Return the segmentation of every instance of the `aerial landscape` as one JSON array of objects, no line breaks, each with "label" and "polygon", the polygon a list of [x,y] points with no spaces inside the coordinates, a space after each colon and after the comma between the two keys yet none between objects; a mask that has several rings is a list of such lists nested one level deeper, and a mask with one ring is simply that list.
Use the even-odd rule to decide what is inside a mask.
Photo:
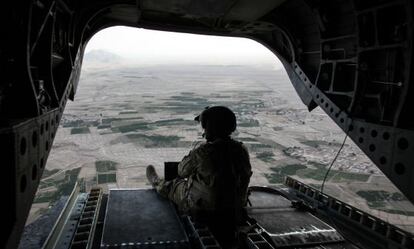
[{"label": "aerial landscape", "polygon": [[[203,141],[201,127],[194,119],[206,106],[225,105],[235,111],[238,121],[238,127],[233,137],[245,144],[249,151],[253,172],[250,185],[283,185],[285,176],[289,175],[320,190],[327,170],[345,138],[345,133],[319,108],[309,112],[299,99],[284,70],[278,70],[267,67],[257,67],[241,65],[195,65],[133,66],[115,65],[105,62],[117,59],[109,55],[96,58],[97,51],[86,55],[79,85],[74,102],[69,102],[61,121],[27,224],[34,223],[48,213],[53,206],[62,202],[62,198],[69,195],[76,181],[86,191],[95,186],[100,186],[106,191],[111,188],[150,188],[145,176],[145,167],[151,163],[162,175],[164,162],[179,161],[193,148]],[[348,139],[327,177],[324,192],[387,221],[408,231],[414,232],[414,207],[392,184],[352,141]]]}]

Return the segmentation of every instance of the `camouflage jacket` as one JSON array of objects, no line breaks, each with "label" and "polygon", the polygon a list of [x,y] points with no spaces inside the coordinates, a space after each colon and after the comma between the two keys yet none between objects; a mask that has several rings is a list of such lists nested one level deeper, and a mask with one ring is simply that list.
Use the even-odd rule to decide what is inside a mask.
[{"label": "camouflage jacket", "polygon": [[194,149],[186,156],[183,159],[178,166],[178,173],[180,177],[188,179],[187,184],[187,192],[188,208],[192,211],[202,210],[206,211],[222,209],[237,209],[245,206],[247,201],[247,190],[250,178],[252,174],[248,151],[242,143],[229,138],[227,139],[219,139],[212,142],[204,143]]}]

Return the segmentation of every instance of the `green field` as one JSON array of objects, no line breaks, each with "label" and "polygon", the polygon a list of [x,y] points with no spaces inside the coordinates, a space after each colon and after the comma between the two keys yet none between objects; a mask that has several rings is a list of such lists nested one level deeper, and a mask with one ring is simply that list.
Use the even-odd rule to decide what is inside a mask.
[{"label": "green field", "polygon": [[[316,168],[317,169],[309,168],[303,169],[297,172],[297,175],[301,178],[310,178],[319,181],[323,181],[327,170],[326,166],[321,164],[311,164],[312,166]],[[333,172],[331,170],[327,177],[327,180],[332,176]]]},{"label": "green field", "polygon": [[205,99],[207,98],[199,97],[194,97],[194,95],[177,95],[175,96],[171,96],[170,99],[173,100],[184,102],[194,103],[201,104],[205,104],[209,103],[209,100]]},{"label": "green field", "polygon": [[386,209],[379,209],[388,213],[395,214],[397,214],[409,216],[414,216],[414,211],[406,211],[402,210]]},{"label": "green field", "polygon": [[[351,173],[338,171],[336,170],[331,170],[328,175],[326,179],[326,181],[340,182],[355,181],[366,182],[370,176],[367,174]],[[312,169],[308,168],[303,170],[298,171],[297,175],[302,178],[309,178],[320,181],[323,181],[326,174],[326,169]]]},{"label": "green field", "polygon": [[112,127],[111,130],[116,133],[117,132],[125,133],[129,132],[140,131],[144,131],[151,130],[153,129],[148,122],[140,122],[136,123],[131,123],[123,125],[120,125],[116,127]]},{"label": "green field", "polygon": [[[274,167],[270,169],[275,172],[270,174],[266,176],[270,183],[282,183],[285,175],[296,175],[304,179],[308,178],[313,179],[319,181],[323,181],[325,177],[326,171],[326,166],[321,164],[315,163],[310,162],[309,164],[316,168],[312,168],[303,164],[293,164],[280,167]],[[331,170],[328,175],[326,180],[334,182],[355,181],[366,182],[370,176],[368,174],[364,174],[344,172],[336,170]],[[257,158],[264,161],[269,159],[271,154],[266,154],[261,156],[263,158]]]},{"label": "green field", "polygon": [[153,122],[152,124],[158,126],[193,126],[197,125],[197,122],[193,120],[185,120],[181,118],[177,119],[173,119],[161,120]]},{"label": "green field", "polygon": [[350,180],[355,181],[366,182],[369,178],[370,175],[368,174],[361,174],[345,172],[335,171],[336,173],[331,179],[331,181],[339,182],[342,181]]},{"label": "green field", "polygon": [[272,146],[267,144],[257,143],[246,143],[245,145],[250,152],[264,151],[262,150],[264,149],[268,149],[272,148]]},{"label": "green field", "polygon": [[127,137],[137,143],[147,148],[162,147],[183,147],[183,145],[188,145],[188,143],[179,141],[183,137],[181,137],[173,135],[170,136],[158,135],[132,134],[128,134]]},{"label": "green field", "polygon": [[97,184],[111,183],[115,183],[117,182],[116,177],[116,173],[112,173],[114,174],[98,174],[97,177]]},{"label": "green field", "polygon": [[155,105],[148,107],[148,111],[160,110],[165,111],[172,112],[177,114],[196,113],[200,113],[205,107],[214,105],[214,103],[206,98],[202,97],[198,97],[186,92],[185,92],[180,95],[175,95],[165,99],[164,98],[165,102]]},{"label": "green field", "polygon": [[136,114],[139,112],[135,111],[122,111],[118,113],[121,115],[122,114]]},{"label": "green field", "polygon": [[358,191],[357,194],[369,202],[373,202],[392,201],[401,201],[405,200],[405,197],[400,193],[396,192],[392,193],[386,191],[380,190],[382,191],[372,190],[366,190],[368,191],[360,190],[362,191]]},{"label": "green field", "polygon": [[[160,120],[153,122],[134,122],[136,123],[126,122],[124,124],[117,122],[117,124],[111,128],[113,132],[119,132],[124,133],[138,131],[143,131],[152,130],[158,127],[169,126],[193,126],[198,124],[193,120],[185,120],[181,118],[178,119],[172,119]],[[121,121],[119,120],[111,120],[113,121]]]},{"label": "green field", "polygon": [[104,161],[95,161],[95,163],[96,171],[100,173],[105,172],[112,171],[116,170],[116,167],[117,163],[113,161],[106,160]]},{"label": "green field", "polygon": [[76,127],[71,129],[71,134],[89,134],[90,132],[89,127]]},{"label": "green field", "polygon": [[389,204],[393,205],[394,207],[393,203],[401,201],[407,201],[407,200],[401,193],[397,192],[389,192],[382,190],[362,190],[357,192],[358,195],[366,200],[369,207],[375,209],[394,214],[399,214],[403,215],[414,216],[414,212],[412,211],[408,211],[393,209],[389,209]]},{"label": "green field", "polygon": [[258,159],[268,163],[275,162],[275,159],[272,157],[274,157],[274,153],[270,151],[266,151],[264,152],[256,153],[256,156]]},{"label": "green field", "polygon": [[290,164],[292,165],[287,165],[279,167],[274,167],[270,168],[273,172],[273,173],[265,175],[271,184],[282,184],[284,181],[285,176],[290,175],[294,175],[298,172],[297,171],[306,169],[308,168],[304,165],[298,164]]}]

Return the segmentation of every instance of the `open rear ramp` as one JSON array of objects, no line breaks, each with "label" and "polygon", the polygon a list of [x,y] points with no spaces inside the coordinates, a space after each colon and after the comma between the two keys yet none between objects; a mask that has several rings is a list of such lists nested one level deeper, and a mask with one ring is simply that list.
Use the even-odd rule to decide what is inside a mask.
[{"label": "open rear ramp", "polygon": [[[246,209],[248,217],[246,223],[239,230],[240,244],[249,249],[301,248],[348,249],[362,248],[366,249],[391,248],[408,249],[413,248],[413,236],[385,222],[348,205],[342,205],[340,201],[335,199],[291,178],[286,178],[286,188],[272,187],[250,187],[249,204]],[[88,194],[84,193],[74,194],[72,200],[62,212],[62,216],[43,249],[88,249],[111,248],[162,248],[217,249],[221,248],[215,237],[205,225],[195,222],[190,216],[179,214],[173,203],[157,194],[154,189],[114,189],[105,194],[95,188]]]}]

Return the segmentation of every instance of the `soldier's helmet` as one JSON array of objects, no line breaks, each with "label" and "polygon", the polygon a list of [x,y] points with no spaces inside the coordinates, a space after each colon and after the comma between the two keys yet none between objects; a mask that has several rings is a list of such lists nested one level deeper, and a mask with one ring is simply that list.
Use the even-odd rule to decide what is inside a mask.
[{"label": "soldier's helmet", "polygon": [[208,107],[199,115],[194,119],[201,123],[202,128],[211,130],[218,136],[223,137],[228,136],[235,131],[237,125],[236,121],[236,117],[233,111],[228,108],[224,106],[214,106],[212,107]]}]

